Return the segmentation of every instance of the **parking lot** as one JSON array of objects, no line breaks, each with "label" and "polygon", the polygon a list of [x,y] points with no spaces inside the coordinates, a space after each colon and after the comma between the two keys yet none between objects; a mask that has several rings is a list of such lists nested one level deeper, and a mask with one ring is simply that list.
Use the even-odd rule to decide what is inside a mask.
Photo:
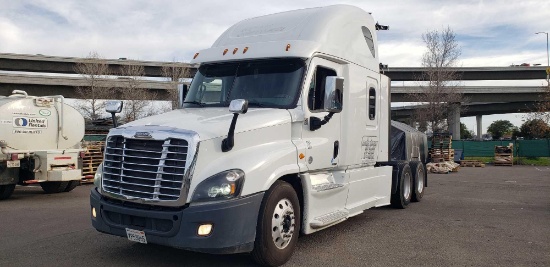
[{"label": "parking lot", "polygon": [[[297,249],[287,266],[449,266],[453,265],[470,266],[550,266],[550,167],[519,166],[507,167],[488,166],[484,168],[461,168],[458,173],[442,174],[430,174],[426,194],[420,203],[412,203],[405,211],[386,208],[373,209],[326,230],[299,239]],[[94,185],[83,185],[68,193],[47,195],[37,186],[17,187],[11,199],[0,202],[0,266],[220,266],[255,266],[247,255],[212,255],[190,252],[154,245],[145,245],[131,242],[123,238],[101,234],[91,227],[89,215],[89,192]]]}]

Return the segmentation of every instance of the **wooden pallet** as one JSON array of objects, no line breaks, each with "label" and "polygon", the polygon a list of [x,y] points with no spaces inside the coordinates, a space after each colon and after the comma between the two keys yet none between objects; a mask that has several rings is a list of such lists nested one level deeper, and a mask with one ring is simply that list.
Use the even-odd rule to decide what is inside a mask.
[{"label": "wooden pallet", "polygon": [[93,178],[98,167],[103,160],[103,153],[105,142],[103,141],[96,142],[91,142],[87,144],[86,150],[82,161],[83,165],[82,172],[82,183],[88,183],[93,182]]},{"label": "wooden pallet", "polygon": [[485,166],[485,164],[478,160],[461,160],[460,163],[461,167],[480,167],[484,168]]},{"label": "wooden pallet", "polygon": [[444,160],[442,161],[454,161],[454,149],[441,149],[431,148],[429,152],[430,156],[432,159],[441,158]]}]

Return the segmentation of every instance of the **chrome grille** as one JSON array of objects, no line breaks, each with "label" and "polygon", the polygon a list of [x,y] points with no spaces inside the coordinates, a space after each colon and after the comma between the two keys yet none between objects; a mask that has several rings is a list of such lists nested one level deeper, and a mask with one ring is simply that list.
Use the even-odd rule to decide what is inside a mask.
[{"label": "chrome grille", "polygon": [[111,193],[131,198],[138,198],[152,200],[177,200],[180,196],[181,191],[184,180],[185,169],[188,150],[188,144],[187,140],[170,138],[165,140],[138,139],[126,138],[122,136],[110,136],[107,142],[105,153],[102,186],[105,191]]}]

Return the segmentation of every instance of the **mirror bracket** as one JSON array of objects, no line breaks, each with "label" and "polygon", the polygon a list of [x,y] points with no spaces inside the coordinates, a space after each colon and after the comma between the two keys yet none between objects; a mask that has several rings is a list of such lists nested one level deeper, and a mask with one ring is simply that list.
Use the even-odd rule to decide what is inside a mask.
[{"label": "mirror bracket", "polygon": [[248,108],[248,101],[244,99],[236,99],[232,100],[229,106],[229,111],[233,113],[233,116],[229,130],[227,138],[223,139],[221,147],[222,152],[227,152],[233,149],[234,143],[234,133],[237,120],[238,116],[247,112]]}]

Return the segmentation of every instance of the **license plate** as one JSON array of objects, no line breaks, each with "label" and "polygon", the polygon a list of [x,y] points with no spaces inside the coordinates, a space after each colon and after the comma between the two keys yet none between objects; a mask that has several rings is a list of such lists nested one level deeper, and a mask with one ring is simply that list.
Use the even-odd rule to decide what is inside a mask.
[{"label": "license plate", "polygon": [[7,161],[7,167],[10,168],[16,168],[20,167],[20,160],[15,160],[13,161]]},{"label": "license plate", "polygon": [[126,228],[126,231],[128,239],[131,241],[147,244],[145,233],[142,231]]}]

